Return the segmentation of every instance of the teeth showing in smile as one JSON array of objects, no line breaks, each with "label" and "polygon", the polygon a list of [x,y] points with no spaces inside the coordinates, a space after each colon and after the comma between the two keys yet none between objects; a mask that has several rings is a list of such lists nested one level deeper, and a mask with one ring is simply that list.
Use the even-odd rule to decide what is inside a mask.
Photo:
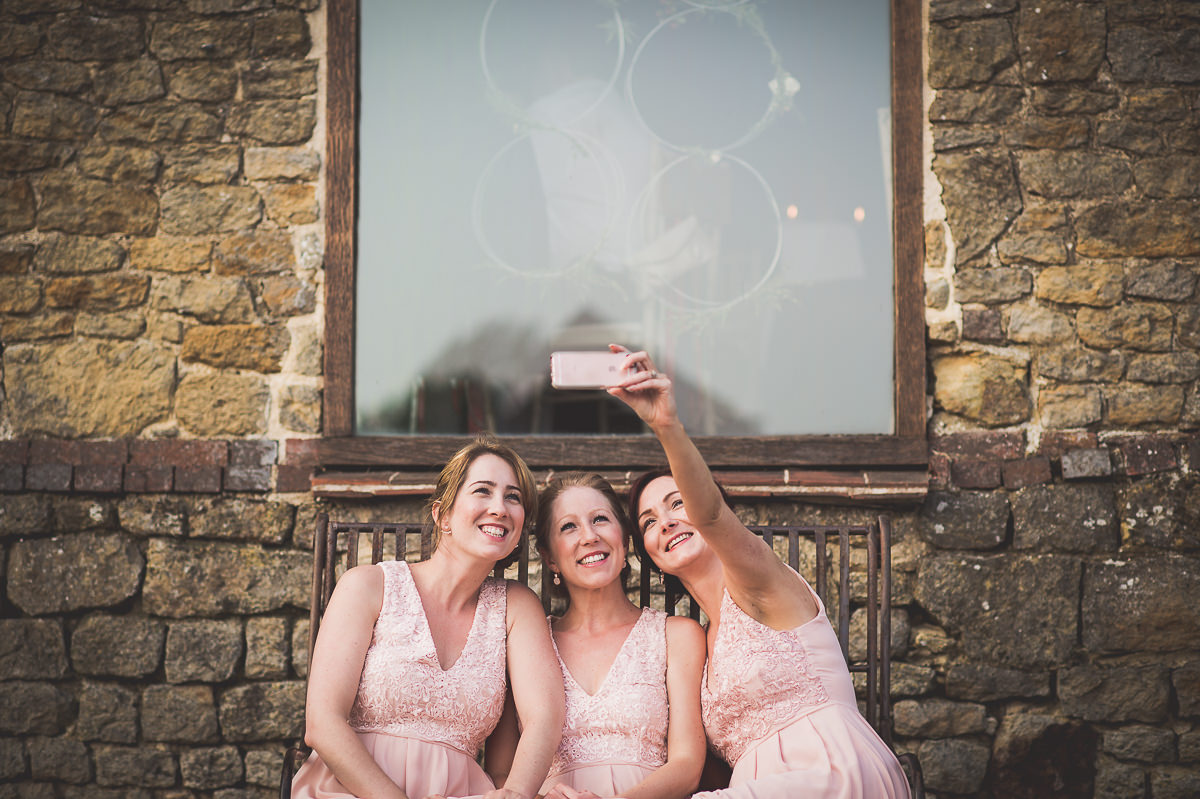
[{"label": "teeth showing in smile", "polygon": [[588,565],[606,560],[608,556],[607,553],[594,553],[583,558],[578,561],[582,565]]},{"label": "teeth showing in smile", "polygon": [[666,551],[671,551],[675,546],[691,537],[694,534],[690,532],[683,532],[670,540],[666,547]]},{"label": "teeth showing in smile", "polygon": [[494,538],[503,539],[507,534],[507,530],[500,526],[492,525],[484,525],[479,528],[484,534]]}]

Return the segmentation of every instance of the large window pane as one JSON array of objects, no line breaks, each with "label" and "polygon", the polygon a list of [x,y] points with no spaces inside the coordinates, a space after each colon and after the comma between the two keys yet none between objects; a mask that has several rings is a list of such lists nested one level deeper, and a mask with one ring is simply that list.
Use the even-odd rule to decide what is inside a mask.
[{"label": "large window pane", "polygon": [[700,434],[755,435],[893,432],[893,373],[889,27],[887,2],[566,2],[562,0],[362,0],[356,310],[356,412],[358,433],[440,433],[486,427],[502,433],[636,432],[636,422],[604,395],[548,389],[548,354],[555,349],[594,349],[613,341],[649,349],[678,381],[685,424]]}]

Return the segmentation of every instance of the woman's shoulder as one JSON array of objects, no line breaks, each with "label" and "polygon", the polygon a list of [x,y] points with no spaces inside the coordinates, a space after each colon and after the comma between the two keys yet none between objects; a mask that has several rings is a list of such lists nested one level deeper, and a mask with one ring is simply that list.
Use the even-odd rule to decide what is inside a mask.
[{"label": "woman's shoulder", "polygon": [[666,619],[665,627],[668,646],[676,645],[681,646],[695,646],[706,647],[706,639],[704,629],[697,621],[685,616],[671,616]]}]

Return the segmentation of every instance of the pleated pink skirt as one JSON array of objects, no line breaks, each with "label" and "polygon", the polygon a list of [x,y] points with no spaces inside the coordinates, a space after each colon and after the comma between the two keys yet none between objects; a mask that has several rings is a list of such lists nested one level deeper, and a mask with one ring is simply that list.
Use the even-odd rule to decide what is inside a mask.
[{"label": "pleated pink skirt", "polygon": [[[422,799],[435,793],[451,797],[465,797],[481,795],[495,789],[493,782],[473,758],[452,747],[415,738],[403,738],[380,733],[358,733],[360,739],[383,770],[411,799]],[[352,796],[314,751],[297,772],[292,783],[292,799],[345,799]]]},{"label": "pleated pink skirt", "polygon": [[539,795],[543,795],[559,783],[563,783],[578,791],[588,790],[600,797],[618,797],[645,779],[655,769],[637,764],[614,762],[605,763],[581,764],[558,774],[548,777],[539,791]]}]

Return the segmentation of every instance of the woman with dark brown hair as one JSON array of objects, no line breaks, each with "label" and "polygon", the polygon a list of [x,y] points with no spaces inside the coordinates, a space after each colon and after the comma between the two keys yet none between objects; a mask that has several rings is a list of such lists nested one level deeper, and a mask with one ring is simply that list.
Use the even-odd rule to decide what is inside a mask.
[{"label": "woman with dark brown hair", "polygon": [[669,472],[650,473],[634,483],[630,498],[631,514],[644,551],[663,572],[676,576],[708,617],[706,665],[701,690],[703,722],[710,745],[733,767],[729,788],[695,795],[708,799],[779,799],[802,796],[817,799],[895,799],[908,796],[908,785],[897,759],[859,712],[849,671],[820,599],[802,577],[776,557],[768,545],[737,518],[678,417],[671,382],[644,352],[630,353],[623,366],[632,374],[608,392],[627,403],[654,432],[667,456]]},{"label": "woman with dark brown hair", "polygon": [[[563,707],[562,688],[540,602],[525,585],[488,576],[497,563],[509,558],[521,543],[536,502],[535,482],[523,460],[508,447],[482,435],[453,456],[442,471],[427,509],[440,539],[430,559],[411,565],[401,560],[353,567],[338,581],[322,620],[309,675],[305,739],[314,751],[293,780],[292,797],[389,797],[393,799],[482,795],[488,799],[532,799],[544,778],[561,731]],[[474,760],[480,745],[496,725],[504,707],[507,685],[525,727],[499,785]]]}]

